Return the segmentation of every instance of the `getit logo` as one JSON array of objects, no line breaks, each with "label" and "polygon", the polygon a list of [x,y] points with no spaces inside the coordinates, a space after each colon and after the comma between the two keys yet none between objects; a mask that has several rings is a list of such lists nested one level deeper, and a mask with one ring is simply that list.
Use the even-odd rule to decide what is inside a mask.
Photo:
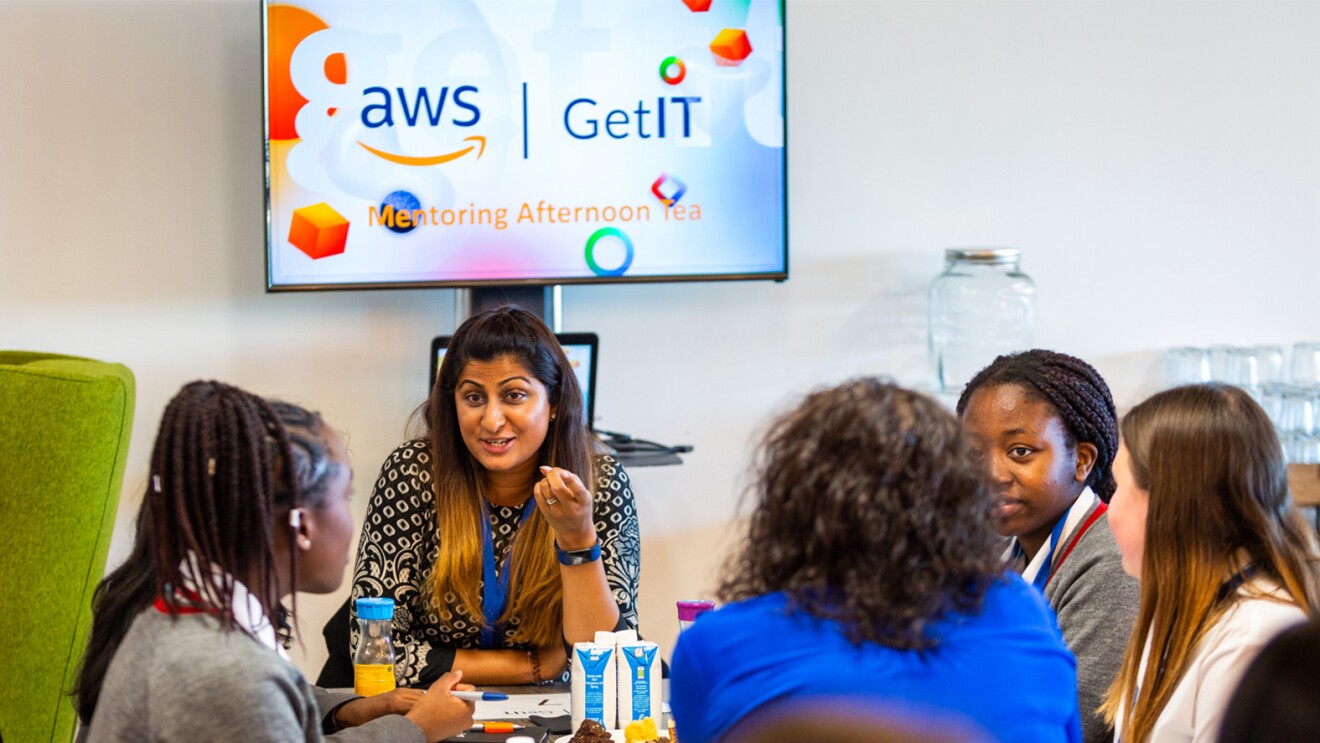
[{"label": "getit logo", "polygon": [[[564,112],[564,126],[568,133],[578,139],[592,139],[598,136],[602,123],[608,136],[615,139],[624,139],[630,137],[635,122],[636,136],[642,139],[647,139],[652,137],[663,138],[667,137],[666,118],[667,103],[681,106],[682,126],[682,138],[689,138],[691,133],[690,118],[692,105],[701,102],[702,98],[694,96],[673,96],[667,100],[663,97],[657,97],[655,110],[646,108],[646,100],[639,100],[636,109],[629,111],[618,109],[611,110],[600,120],[591,113],[598,104],[595,100],[588,98],[578,98],[569,103]],[[654,121],[654,135],[647,132],[648,121]],[[583,107],[584,111],[575,115],[574,108]]]},{"label": "getit logo", "polygon": [[[299,139],[325,146],[331,129],[324,120],[354,114],[367,132],[420,127],[436,129],[443,142],[445,130],[465,133],[482,122],[481,89],[475,84],[390,85],[386,61],[395,51],[383,36],[345,31],[340,35],[318,18],[299,9],[274,4],[271,8],[270,97],[272,139]],[[700,96],[663,96],[614,107],[583,95],[569,101],[562,112],[565,133],[577,140],[595,140],[603,133],[610,139],[690,138],[693,134],[694,107],[703,102]],[[407,154],[390,151],[405,141],[416,148],[417,138],[365,136],[354,141],[364,150],[388,162],[404,166],[425,167],[444,164],[473,153],[482,159],[488,137],[474,133],[453,138],[463,144],[448,152]],[[659,75],[669,85],[679,85],[686,77],[686,64],[677,56],[667,56],[660,64]],[[298,114],[310,102],[326,117],[305,132],[296,131]],[[297,145],[290,161],[310,171],[317,168]],[[352,91],[362,91],[355,101]],[[528,83],[523,83],[524,102]]]}]

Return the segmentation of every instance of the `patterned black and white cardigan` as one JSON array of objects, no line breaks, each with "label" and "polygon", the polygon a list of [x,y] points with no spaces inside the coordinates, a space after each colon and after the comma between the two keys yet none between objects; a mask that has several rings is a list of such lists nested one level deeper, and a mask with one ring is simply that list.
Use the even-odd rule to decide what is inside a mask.
[{"label": "patterned black and white cardigan", "polygon": [[[437,616],[426,588],[439,550],[428,441],[419,439],[403,443],[385,460],[369,502],[356,557],[350,614],[351,640],[355,647],[359,634],[355,605],[358,597],[390,597],[396,602],[392,631],[399,685],[429,684],[452,667],[456,649],[479,648],[480,622],[454,610],[449,624]],[[601,454],[595,461],[594,516],[606,578],[620,610],[619,629],[637,627],[637,599],[640,565],[640,539],[635,501],[626,472],[616,458]],[[497,565],[502,566],[517,530],[521,508],[492,506],[490,514]],[[504,629],[505,647],[518,624],[517,616]],[[445,602],[456,609],[457,599],[450,593]],[[470,576],[481,591],[482,575]]]}]

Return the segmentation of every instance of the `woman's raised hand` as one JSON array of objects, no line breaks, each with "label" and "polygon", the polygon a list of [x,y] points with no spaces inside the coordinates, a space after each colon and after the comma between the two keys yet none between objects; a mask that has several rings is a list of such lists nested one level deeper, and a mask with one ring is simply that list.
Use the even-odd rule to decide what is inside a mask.
[{"label": "woman's raised hand", "polygon": [[593,496],[577,476],[566,469],[543,466],[539,468],[543,478],[533,488],[538,507],[555,533],[559,548],[566,551],[590,549],[598,541],[593,520]]},{"label": "woman's raised hand", "polygon": [[459,700],[451,694],[451,690],[473,690],[471,685],[458,683],[462,676],[461,669],[445,673],[424,692],[405,716],[422,730],[427,741],[431,743],[455,736],[471,727],[476,703]]}]

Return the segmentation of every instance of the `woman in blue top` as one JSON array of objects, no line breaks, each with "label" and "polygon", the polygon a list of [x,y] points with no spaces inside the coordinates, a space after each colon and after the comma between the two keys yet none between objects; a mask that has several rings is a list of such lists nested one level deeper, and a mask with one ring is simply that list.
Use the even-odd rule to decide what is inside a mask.
[{"label": "woman in blue top", "polygon": [[727,605],[703,616],[681,636],[674,652],[671,703],[680,740],[693,743],[722,739],[751,713],[786,701],[819,700],[969,722],[1002,741],[1079,741],[1080,733],[1074,663],[1042,598],[1017,576],[1004,574],[990,516],[992,499],[952,415],[928,398],[874,379],[860,379],[809,395],[800,406],[771,425],[756,460],[749,533],[718,592]]}]

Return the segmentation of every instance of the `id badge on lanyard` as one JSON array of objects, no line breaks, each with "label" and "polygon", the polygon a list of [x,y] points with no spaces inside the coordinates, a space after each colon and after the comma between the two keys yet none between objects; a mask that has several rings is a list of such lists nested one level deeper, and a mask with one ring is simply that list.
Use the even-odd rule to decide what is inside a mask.
[{"label": "id badge on lanyard", "polygon": [[[505,556],[502,567],[497,576],[491,521],[491,513],[488,505],[483,498],[482,505],[483,556],[483,610],[484,620],[480,633],[480,648],[487,649],[502,647],[502,633],[496,623],[507,605],[511,558],[513,549],[511,544]],[[524,506],[518,522],[520,531],[533,510],[531,498]]]},{"label": "id badge on lanyard", "polygon": [[[1052,573],[1052,565],[1055,553],[1058,549],[1069,512],[1065,512],[1053,528],[1048,545],[1048,550],[1039,569],[1032,580],[1032,585],[1043,594],[1047,583]],[[1021,551],[1020,541],[1015,546],[1015,551]]]}]

